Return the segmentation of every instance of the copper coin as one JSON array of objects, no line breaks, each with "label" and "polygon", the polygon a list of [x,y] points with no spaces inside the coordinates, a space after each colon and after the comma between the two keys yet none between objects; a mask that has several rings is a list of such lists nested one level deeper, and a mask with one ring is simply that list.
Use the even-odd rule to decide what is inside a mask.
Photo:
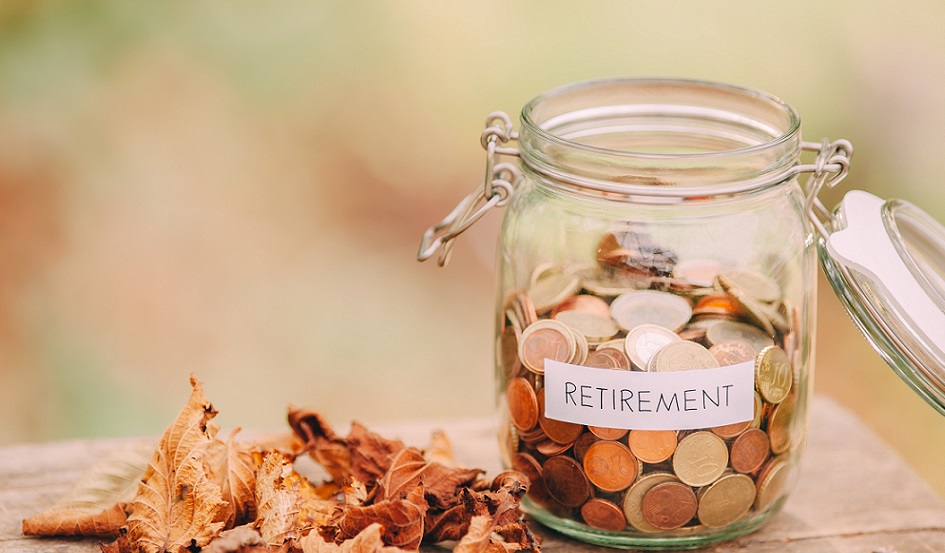
[{"label": "copper coin", "polygon": [[562,323],[551,320],[541,320],[527,327],[523,332],[519,347],[519,354],[523,362],[528,369],[538,374],[544,374],[544,364],[546,359],[551,359],[563,362],[569,362],[573,357],[576,347],[575,339],[570,329]]},{"label": "copper coin", "polygon": [[734,299],[728,294],[714,294],[701,298],[693,309],[693,316],[710,315],[736,315],[740,312],[738,306]]},{"label": "copper coin", "polygon": [[770,446],[772,454],[778,454],[782,453],[788,449],[792,441],[792,436],[791,427],[794,421],[795,403],[796,395],[790,395],[783,401],[772,409],[771,413],[768,420],[767,431],[770,442]]},{"label": "copper coin", "polygon": [[592,498],[582,505],[581,510],[581,515],[587,525],[601,530],[614,531],[619,531],[623,530],[627,523],[626,518],[622,509],[614,503],[601,498]]},{"label": "copper coin", "polygon": [[636,457],[644,462],[653,464],[662,462],[670,458],[675,451],[677,444],[677,436],[675,431],[669,430],[652,431],[648,430],[632,430],[628,439],[630,450]]},{"label": "copper coin", "polygon": [[597,315],[606,318],[610,318],[610,311],[609,304],[604,300],[596,296],[585,294],[579,294],[570,297],[564,301],[552,311],[551,316],[553,318],[559,313],[566,311],[573,310],[585,312]]},{"label": "copper coin", "polygon": [[530,483],[527,494],[531,498],[540,503],[546,503],[549,498],[548,492],[544,482],[541,465],[533,456],[527,453],[517,453],[512,457],[511,464],[513,469],[524,474],[529,479]]},{"label": "copper coin", "polygon": [[591,445],[601,439],[590,432],[583,432],[573,444],[573,455],[575,459],[582,463],[587,450]]},{"label": "copper coin", "polygon": [[637,461],[627,447],[617,442],[603,440],[590,445],[584,457],[583,465],[588,478],[596,487],[604,491],[614,492],[623,490],[630,486],[636,478],[638,472]]},{"label": "copper coin", "polygon": [[514,325],[510,324],[503,329],[498,338],[498,361],[503,373],[508,378],[512,378],[516,376],[521,372],[522,364],[518,354],[519,346],[520,332]]},{"label": "copper coin", "polygon": [[750,361],[755,361],[756,353],[753,347],[746,342],[735,340],[726,340],[710,347],[709,351],[718,362],[720,366],[728,366]]},{"label": "copper coin", "polygon": [[509,381],[506,390],[506,398],[512,422],[516,428],[525,431],[532,429],[538,422],[538,414],[539,414],[537,397],[531,384],[524,378],[518,377]]},{"label": "copper coin", "polygon": [[749,429],[735,439],[731,446],[730,453],[730,463],[732,468],[739,473],[748,474],[757,471],[767,459],[770,453],[769,437],[764,431],[757,429]]},{"label": "copper coin", "polygon": [[527,444],[535,444],[544,440],[548,437],[540,425],[526,431],[520,432],[519,437],[521,441]]},{"label": "copper coin", "polygon": [[615,441],[620,439],[627,434],[628,430],[624,429],[611,428],[592,426],[587,426],[588,430],[600,439]]},{"label": "copper coin", "polygon": [[612,347],[599,348],[588,355],[584,363],[584,366],[596,368],[603,368],[617,370],[630,370],[631,366],[628,356],[620,349]]},{"label": "copper coin", "polygon": [[670,530],[682,527],[696,515],[698,507],[698,502],[695,494],[690,487],[679,482],[664,482],[653,487],[643,496],[642,507],[644,518],[655,527],[664,530]]},{"label": "copper coin", "polygon": [[548,440],[544,440],[536,444],[535,449],[544,456],[549,457],[562,454],[572,448],[573,444],[574,443],[560,444],[549,439]]},{"label": "copper coin", "polygon": [[516,313],[517,317],[523,328],[523,329],[535,323],[538,319],[534,305],[528,295],[522,292],[517,292],[513,299],[512,306]]},{"label": "copper coin", "polygon": [[552,440],[560,444],[571,444],[580,436],[583,430],[583,425],[574,423],[547,418],[545,415],[545,391],[543,388],[538,394],[539,415],[538,420],[540,426],[548,437]]},{"label": "copper coin", "polygon": [[542,474],[547,489],[550,495],[564,506],[571,507],[577,507],[583,504],[591,495],[592,491],[590,483],[579,463],[570,457],[560,455],[548,459],[542,466]]}]

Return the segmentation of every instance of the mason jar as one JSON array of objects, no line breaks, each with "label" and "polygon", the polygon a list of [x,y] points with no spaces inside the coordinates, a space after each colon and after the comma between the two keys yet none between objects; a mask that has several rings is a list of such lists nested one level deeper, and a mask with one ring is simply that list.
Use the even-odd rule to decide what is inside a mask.
[{"label": "mason jar", "polygon": [[[440,264],[447,262],[453,239],[491,208],[506,207],[498,241],[495,322],[495,375],[500,447],[504,465],[524,474],[531,480],[524,507],[540,523],[580,540],[613,547],[648,549],[695,548],[754,531],[779,510],[791,490],[805,443],[812,382],[817,272],[817,190],[844,177],[852,149],[847,142],[802,142],[800,117],[789,105],[771,94],[719,83],[668,79],[612,79],[577,83],[545,92],[523,107],[518,133],[505,114],[490,114],[481,142],[487,151],[486,181],[424,237],[420,258],[440,252]],[[813,152],[813,163],[801,163],[804,150]],[[500,162],[501,156],[518,157],[518,162]]]}]

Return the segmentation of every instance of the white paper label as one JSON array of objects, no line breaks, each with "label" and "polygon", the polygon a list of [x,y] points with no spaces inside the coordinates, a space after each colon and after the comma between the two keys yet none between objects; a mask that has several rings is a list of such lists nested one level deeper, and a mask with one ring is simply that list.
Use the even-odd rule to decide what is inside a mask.
[{"label": "white paper label", "polygon": [[545,416],[552,419],[607,428],[653,430],[681,430],[708,428],[752,420],[754,414],[754,361],[724,367],[685,371],[657,373],[615,370],[578,366],[547,359],[545,363]]}]

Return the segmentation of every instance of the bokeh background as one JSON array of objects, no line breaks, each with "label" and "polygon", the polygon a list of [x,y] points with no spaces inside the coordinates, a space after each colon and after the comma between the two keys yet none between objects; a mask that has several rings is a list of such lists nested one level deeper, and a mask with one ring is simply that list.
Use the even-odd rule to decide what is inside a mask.
[{"label": "bokeh background", "polygon": [[[0,443],[160,432],[186,401],[190,372],[201,377],[225,427],[282,428],[287,404],[316,407],[336,421],[489,416],[493,410],[491,363],[495,243],[500,213],[492,213],[459,240],[448,269],[415,261],[420,235],[476,185],[485,160],[477,139],[487,113],[500,108],[514,116],[533,95],[567,82],[607,76],[672,76],[721,80],[781,95],[803,115],[805,139],[848,138],[856,147],[852,172],[841,187],[908,199],[945,221],[945,4],[936,0],[747,2],[499,1],[139,2],[10,0],[0,4]],[[816,390],[846,405],[894,446],[940,494],[945,495],[945,421],[903,385],[869,348],[823,280],[820,289]],[[840,200],[840,190],[827,194],[827,204]]]}]

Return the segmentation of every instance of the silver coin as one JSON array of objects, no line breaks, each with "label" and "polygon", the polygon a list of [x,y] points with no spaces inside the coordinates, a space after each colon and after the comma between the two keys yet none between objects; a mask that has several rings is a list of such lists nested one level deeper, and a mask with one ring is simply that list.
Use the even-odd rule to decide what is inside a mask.
[{"label": "silver coin", "polygon": [[642,324],[655,324],[666,328],[674,332],[680,329],[688,322],[692,315],[692,305],[684,298],[671,293],[649,290],[638,290],[618,296],[611,304],[611,316],[621,328],[628,331]]}]

